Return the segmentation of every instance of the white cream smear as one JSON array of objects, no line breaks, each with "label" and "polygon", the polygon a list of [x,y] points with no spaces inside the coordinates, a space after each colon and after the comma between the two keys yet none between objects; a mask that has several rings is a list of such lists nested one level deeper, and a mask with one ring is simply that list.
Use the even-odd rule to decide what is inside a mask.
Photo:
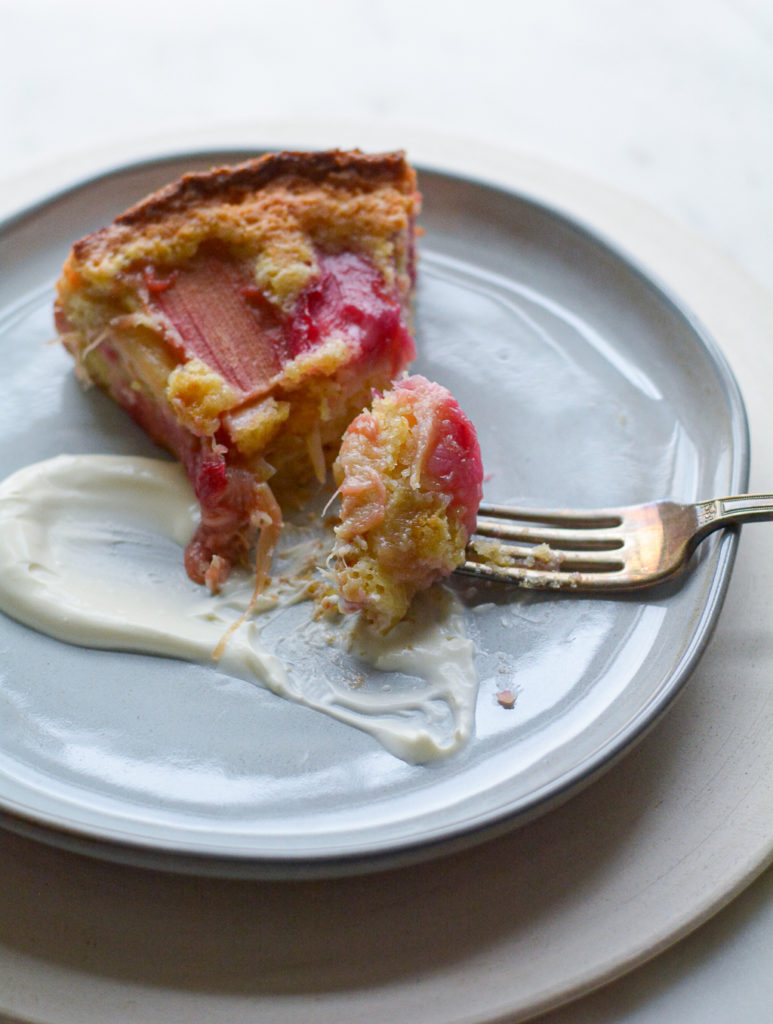
[{"label": "white cream smear", "polygon": [[[61,641],[82,646],[153,654],[213,665],[213,653],[230,626],[247,610],[253,592],[249,575],[235,573],[218,596],[187,580],[181,555],[197,524],[199,510],[181,465],[137,456],[65,455],[23,468],[0,484],[0,609],[12,618]],[[477,687],[472,644],[466,633],[463,608],[451,592],[437,585],[414,601],[410,616],[382,638],[353,620],[338,626],[314,619],[312,602],[305,600],[313,569],[326,554],[320,527],[285,526],[270,585],[253,613],[229,637],[216,669],[226,674],[263,685],[276,694],[322,712],[372,735],[391,753],[409,763],[423,763],[455,752],[468,740],[473,727]]]}]

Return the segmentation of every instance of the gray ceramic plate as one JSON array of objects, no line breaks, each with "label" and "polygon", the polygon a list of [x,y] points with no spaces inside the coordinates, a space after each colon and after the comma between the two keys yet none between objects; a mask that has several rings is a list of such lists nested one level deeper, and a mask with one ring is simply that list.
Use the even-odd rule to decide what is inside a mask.
[{"label": "gray ceramic plate", "polygon": [[[475,736],[455,758],[416,768],[396,760],[366,735],[205,667],[148,657],[74,648],[46,638],[3,617],[0,621],[0,815],[7,826],[57,844],[120,860],[176,870],[260,877],[334,875],[414,861],[480,840],[538,815],[613,764],[665,710],[698,660],[721,608],[735,549],[733,533],[706,541],[690,573],[680,581],[636,596],[603,599],[519,591],[470,591],[467,579],[457,585],[468,602],[480,677]],[[477,425],[488,475],[487,499],[582,507],[638,502],[664,496],[692,500],[746,489],[749,445],[742,401],[723,357],[697,323],[662,288],[589,230],[524,197],[429,170],[419,178],[425,201],[416,323],[420,356],[415,369],[449,386]],[[117,170],[48,199],[0,228],[0,349],[4,370],[0,475],[61,452],[156,453],[148,441],[103,396],[77,388],[68,359],[50,341],[52,288],[72,240],[108,221],[137,198],[187,170],[245,158],[246,153],[179,156]],[[506,685],[519,691],[516,707],[505,712],[494,697]]]}]

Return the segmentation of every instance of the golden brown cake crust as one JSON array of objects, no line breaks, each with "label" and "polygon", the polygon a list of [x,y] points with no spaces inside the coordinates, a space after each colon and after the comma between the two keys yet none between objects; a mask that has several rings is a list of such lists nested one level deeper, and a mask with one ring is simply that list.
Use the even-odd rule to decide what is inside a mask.
[{"label": "golden brown cake crust", "polygon": [[171,216],[186,215],[194,207],[209,202],[238,204],[252,194],[279,180],[292,192],[295,182],[303,182],[303,187],[308,188],[309,183],[327,184],[346,192],[371,191],[378,188],[391,187],[404,196],[416,196],[416,176],[403,151],[369,154],[358,151],[329,150],[316,152],[288,152],[271,153],[235,165],[216,167],[208,171],[188,173],[142,200],[117,217],[112,224],[77,241],[72,248],[76,260],[85,262],[123,240],[125,227],[136,231]]},{"label": "golden brown cake crust", "polygon": [[350,189],[358,187],[390,184],[404,192],[415,190],[415,176],[402,151],[382,154],[366,154],[358,150],[348,151],[330,150],[318,152],[285,152],[271,153],[233,166],[215,168],[206,172],[191,172],[132,207],[117,219],[116,223],[134,225],[147,222],[214,197],[236,203],[246,194],[264,187],[279,178],[301,178],[305,181],[322,182],[333,178],[340,186]]}]

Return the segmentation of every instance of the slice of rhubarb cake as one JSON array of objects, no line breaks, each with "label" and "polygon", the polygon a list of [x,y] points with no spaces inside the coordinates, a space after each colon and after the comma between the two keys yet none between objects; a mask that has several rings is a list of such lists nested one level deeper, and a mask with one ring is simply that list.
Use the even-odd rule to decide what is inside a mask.
[{"label": "slice of rhubarb cake", "polygon": [[387,386],[415,355],[408,308],[414,280],[414,222],[419,206],[415,174],[401,153],[367,155],[359,152],[274,153],[234,166],[188,174],[125,212],[110,225],[75,243],[60,279],[54,317],[62,342],[75,358],[78,375],[103,387],[149,434],[184,463],[201,507],[201,525],[186,551],[185,564],[191,578],[216,590],[235,563],[243,562],[259,530],[263,554],[270,550],[282,520],[278,500],[289,500],[314,476],[322,480],[350,420],[369,400],[372,389]]},{"label": "slice of rhubarb cake", "polygon": [[340,523],[335,527],[335,541],[331,564],[339,611],[360,613],[381,632],[403,619],[413,595],[450,573],[464,561],[466,544],[474,530],[482,492],[483,473],[480,450],[475,429],[447,388],[415,375],[398,382],[393,389],[374,399],[371,410],[362,412],[348,427],[334,469],[341,499]]}]

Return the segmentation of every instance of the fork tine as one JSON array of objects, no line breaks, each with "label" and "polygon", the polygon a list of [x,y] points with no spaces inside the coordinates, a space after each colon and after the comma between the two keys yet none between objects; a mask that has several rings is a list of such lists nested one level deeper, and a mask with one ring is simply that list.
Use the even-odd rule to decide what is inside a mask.
[{"label": "fork tine", "polygon": [[467,545],[468,560],[507,567],[518,564],[528,568],[535,568],[540,571],[564,571],[575,572],[582,571],[607,572],[616,571],[622,568],[624,564],[620,551],[622,544],[614,549],[591,550],[575,549],[577,550],[551,548],[544,550],[534,546],[520,546],[508,544],[497,544],[495,551],[495,556],[492,560],[492,552],[479,550],[474,539]]},{"label": "fork tine", "polygon": [[540,544],[544,543],[563,550],[612,550],[622,546],[623,540],[621,536],[610,531],[616,528],[581,527],[577,529],[536,525],[523,525],[513,522],[479,517],[475,529],[477,535],[502,540]]},{"label": "fork tine", "polygon": [[[621,511],[616,509],[580,510],[521,508],[484,503],[480,506],[474,535],[468,545],[467,560],[457,571],[480,579],[509,580],[526,587],[546,588],[593,589],[615,587],[624,568],[622,550],[624,546]],[[488,542],[475,538],[491,538],[495,543]]]},{"label": "fork tine", "polygon": [[481,503],[478,510],[478,518],[492,518],[508,521],[518,521],[570,528],[589,528],[616,527],[622,524],[622,516],[619,509],[603,509],[591,510],[520,508],[490,503]]},{"label": "fork tine", "polygon": [[521,565],[503,566],[468,560],[456,569],[457,573],[473,577],[479,580],[499,582],[509,581],[527,589],[539,589],[588,591],[628,589],[624,571],[604,572],[559,571],[547,568],[543,569],[532,568]]},{"label": "fork tine", "polygon": [[619,510],[606,509],[597,511],[566,510],[524,509],[491,504],[482,504],[479,509],[475,532],[477,535],[503,540],[534,544],[544,543],[562,550],[612,550],[622,546],[623,540],[619,529],[623,521]]}]

